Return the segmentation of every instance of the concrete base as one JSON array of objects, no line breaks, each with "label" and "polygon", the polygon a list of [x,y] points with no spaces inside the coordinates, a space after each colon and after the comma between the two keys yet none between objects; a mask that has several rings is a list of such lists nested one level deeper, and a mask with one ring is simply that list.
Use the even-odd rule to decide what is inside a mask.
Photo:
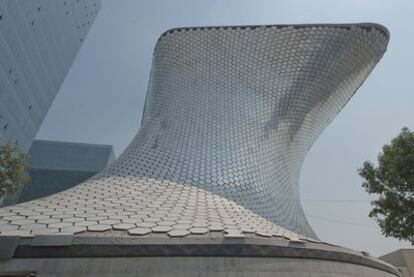
[{"label": "concrete base", "polygon": [[231,276],[262,277],[268,276],[287,277],[343,277],[348,276],[371,277],[395,277],[396,275],[366,266],[347,263],[310,259],[259,257],[117,257],[113,258],[20,258],[0,261],[0,276],[5,276],[5,273],[15,273],[20,272],[24,273],[33,272],[37,276],[74,276],[78,277],[83,276],[172,276],[189,277],[197,276],[204,277]]}]

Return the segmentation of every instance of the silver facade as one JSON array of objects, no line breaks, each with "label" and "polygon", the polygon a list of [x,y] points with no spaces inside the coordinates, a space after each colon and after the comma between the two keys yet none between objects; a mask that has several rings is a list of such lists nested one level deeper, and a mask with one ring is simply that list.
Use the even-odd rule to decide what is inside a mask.
[{"label": "silver facade", "polygon": [[1,0],[0,5],[0,143],[17,143],[24,151],[28,151],[32,142],[71,65],[101,6],[100,0],[39,0],[29,1]]},{"label": "silver facade", "polygon": [[103,236],[155,236],[164,233],[171,237],[196,236],[224,234],[228,237],[284,237],[292,240],[316,238],[305,217],[299,199],[299,171],[305,155],[317,137],[352,96],[384,54],[388,40],[388,33],[380,26],[369,24],[355,25],[227,27],[177,29],[162,34],[155,48],[152,69],[141,129],[122,155],[108,168],[90,180],[74,188],[45,198],[0,209],[0,231],[3,236],[12,234],[26,236],[48,233],[78,233],[105,232]]},{"label": "silver facade", "polygon": [[368,31],[360,27],[345,28],[313,27],[302,28],[269,26],[254,28],[227,28],[174,30],[165,34],[156,45],[154,53],[152,72],[141,130],[110,172],[127,176],[148,176],[196,186],[232,200],[277,224],[305,235],[315,237],[303,213],[299,197],[299,173],[305,155],[317,137],[345,104],[365,79],[384,51],[387,38],[377,30]]}]

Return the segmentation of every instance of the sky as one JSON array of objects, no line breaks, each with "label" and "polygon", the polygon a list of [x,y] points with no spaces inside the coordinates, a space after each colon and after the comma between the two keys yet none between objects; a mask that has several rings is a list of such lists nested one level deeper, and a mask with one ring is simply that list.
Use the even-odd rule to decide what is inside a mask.
[{"label": "sky", "polygon": [[37,136],[38,139],[107,144],[113,145],[118,156],[139,130],[149,75],[153,48],[159,35],[169,28],[195,26],[323,23],[344,23],[373,22],[382,24],[390,30],[391,38],[386,54],[357,93],[321,136],[307,155],[301,174],[301,194],[303,206],[311,225],[321,240],[354,249],[367,251],[373,255],[378,256],[410,245],[392,238],[385,238],[373,219],[367,217],[371,207],[369,201],[373,199],[361,187],[362,180],[356,172],[365,160],[375,161],[381,147],[397,135],[402,127],[406,126],[414,130],[414,97],[413,82],[414,52],[412,48],[414,44],[414,2],[409,0],[311,0],[208,0],[176,0],[172,1],[152,0],[103,0],[103,6],[65,80]]}]

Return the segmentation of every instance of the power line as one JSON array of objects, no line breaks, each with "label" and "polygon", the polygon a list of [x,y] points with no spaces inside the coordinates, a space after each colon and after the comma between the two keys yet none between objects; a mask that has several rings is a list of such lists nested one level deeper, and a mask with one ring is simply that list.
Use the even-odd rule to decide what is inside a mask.
[{"label": "power line", "polygon": [[[304,202],[328,202],[347,203],[369,203],[375,200],[363,199],[317,199],[305,198],[301,198],[301,201]],[[297,200],[297,198],[289,197],[277,197],[279,198],[274,198],[272,199],[279,200]]]},{"label": "power line", "polygon": [[362,227],[366,228],[377,229],[377,227],[370,225],[366,225],[354,222],[349,221],[345,221],[329,218],[317,216],[307,214],[306,216],[308,217],[317,219],[322,220],[329,222],[337,223],[342,224],[355,226]]},{"label": "power line", "polygon": [[369,203],[373,201],[371,200],[363,200],[345,199],[302,199],[303,202],[312,202],[329,203]]}]

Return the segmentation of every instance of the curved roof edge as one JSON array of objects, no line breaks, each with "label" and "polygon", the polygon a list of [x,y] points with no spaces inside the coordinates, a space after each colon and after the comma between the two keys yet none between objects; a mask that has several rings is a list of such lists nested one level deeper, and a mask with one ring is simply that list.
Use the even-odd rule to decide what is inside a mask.
[{"label": "curved roof edge", "polygon": [[308,28],[317,27],[323,27],[345,29],[349,30],[353,27],[358,27],[370,31],[373,29],[380,31],[389,41],[390,35],[389,30],[384,26],[380,24],[376,23],[368,22],[363,23],[329,23],[307,24],[284,24],[246,25],[234,25],[212,26],[186,27],[175,27],[163,32],[159,37],[158,40],[172,33],[177,32],[195,30],[202,30],[225,29],[248,29],[271,28],[288,28],[288,27],[296,29]]},{"label": "curved roof edge", "polygon": [[236,239],[232,238],[226,239],[208,238],[186,239],[169,239],[167,244],[165,239],[155,238],[141,239],[90,237],[66,236],[67,243],[63,244],[57,239],[62,236],[54,236],[44,235],[37,237],[41,243],[35,242],[36,238],[31,239],[21,239],[12,250],[14,254],[6,259],[21,258],[69,258],[114,257],[149,257],[153,256],[164,257],[235,257],[260,257],[283,258],[315,259],[325,261],[341,262],[369,267],[399,276],[399,272],[394,266],[371,256],[365,252],[361,252],[329,244],[306,242],[289,242],[280,240],[269,243],[269,239]]}]

